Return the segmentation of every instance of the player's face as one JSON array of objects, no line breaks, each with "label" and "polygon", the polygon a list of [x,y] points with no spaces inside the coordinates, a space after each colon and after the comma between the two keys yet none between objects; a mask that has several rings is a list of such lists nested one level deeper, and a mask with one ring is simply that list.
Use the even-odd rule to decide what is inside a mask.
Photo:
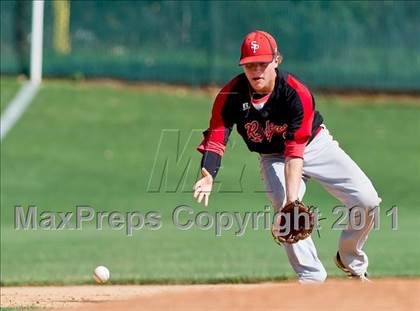
[{"label": "player's face", "polygon": [[276,73],[275,69],[278,65],[277,60],[274,60],[270,63],[252,63],[244,64],[243,67],[244,72],[253,90],[259,93],[268,93],[272,91],[274,87],[275,83]]}]

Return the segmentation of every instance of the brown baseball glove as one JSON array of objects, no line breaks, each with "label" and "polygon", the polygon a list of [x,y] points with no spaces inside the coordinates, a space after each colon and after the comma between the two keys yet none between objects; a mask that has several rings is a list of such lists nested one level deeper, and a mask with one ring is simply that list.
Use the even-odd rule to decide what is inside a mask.
[{"label": "brown baseball glove", "polygon": [[273,223],[272,232],[273,237],[276,243],[280,244],[285,242],[291,244],[295,243],[310,236],[315,224],[315,216],[313,212],[300,201],[297,200],[290,203],[285,206],[278,212],[275,215]]}]

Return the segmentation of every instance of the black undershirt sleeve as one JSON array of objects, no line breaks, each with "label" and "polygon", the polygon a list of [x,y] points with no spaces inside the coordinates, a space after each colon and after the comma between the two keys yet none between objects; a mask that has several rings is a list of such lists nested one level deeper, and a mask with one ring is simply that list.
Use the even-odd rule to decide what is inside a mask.
[{"label": "black undershirt sleeve", "polygon": [[222,157],[218,154],[214,152],[210,151],[204,151],[201,163],[201,167],[204,168],[212,175],[213,179],[215,178],[221,165],[221,159]]}]

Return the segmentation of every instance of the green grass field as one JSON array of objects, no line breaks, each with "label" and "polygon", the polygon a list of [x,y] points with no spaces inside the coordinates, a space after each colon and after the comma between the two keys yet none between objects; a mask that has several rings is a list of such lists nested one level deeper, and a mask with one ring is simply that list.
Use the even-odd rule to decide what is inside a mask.
[{"label": "green grass field", "polygon": [[0,111],[4,111],[3,110],[19,89],[19,88],[22,84],[22,82],[17,80],[16,78],[10,77],[1,77],[0,82]]},{"label": "green grass field", "polygon": [[[218,191],[212,195],[209,209],[194,202],[190,190],[198,172],[200,157],[195,148],[201,139],[201,131],[207,126],[212,98],[205,92],[164,89],[158,91],[127,87],[63,81],[45,82],[29,109],[1,144],[1,281],[2,285],[25,284],[76,284],[93,282],[91,275],[94,267],[101,264],[110,268],[113,283],[170,283],[247,282],[263,280],[276,280],[294,277],[283,250],[274,243],[268,230],[248,230],[241,238],[234,235],[235,227],[216,238],[214,230],[181,230],[172,225],[171,214],[176,206],[184,204],[193,207],[195,215],[203,210],[213,214],[222,211],[238,212],[263,211],[268,201],[263,193],[256,154],[249,153],[236,132],[232,136],[218,178]],[[374,276],[420,276],[418,261],[420,250],[418,246],[420,215],[420,202],[417,191],[420,181],[419,105],[403,105],[392,99],[385,99],[379,104],[369,105],[370,101],[354,103],[328,97],[318,97],[317,104],[331,132],[344,148],[370,176],[383,200],[380,230],[372,232],[366,248],[370,256],[370,273]],[[162,229],[153,231],[146,227],[129,237],[122,230],[94,230],[93,225],[85,225],[83,230],[14,230],[14,209],[15,205],[36,205],[39,211],[74,211],[77,205],[88,205],[99,211],[158,211],[161,215]],[[342,276],[331,260],[336,251],[339,232],[328,229],[337,216],[331,214],[331,208],[339,203],[315,183],[310,182],[305,198],[306,202],[320,207],[325,217],[320,237],[313,235],[320,256],[330,276]],[[19,84],[11,78],[1,79],[1,108],[17,90]],[[391,219],[384,212],[394,205],[398,206],[398,231],[391,230]]]}]

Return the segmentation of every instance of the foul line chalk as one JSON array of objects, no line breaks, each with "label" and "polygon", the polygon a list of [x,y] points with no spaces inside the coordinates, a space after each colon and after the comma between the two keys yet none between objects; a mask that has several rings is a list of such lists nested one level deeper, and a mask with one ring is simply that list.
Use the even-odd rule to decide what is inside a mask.
[{"label": "foul line chalk", "polygon": [[3,140],[8,132],[18,120],[24,112],[31,102],[31,101],[36,94],[39,88],[39,83],[28,82],[28,83],[24,85],[10,103],[9,103],[4,112],[1,116],[1,133],[0,141],[4,141]]}]

